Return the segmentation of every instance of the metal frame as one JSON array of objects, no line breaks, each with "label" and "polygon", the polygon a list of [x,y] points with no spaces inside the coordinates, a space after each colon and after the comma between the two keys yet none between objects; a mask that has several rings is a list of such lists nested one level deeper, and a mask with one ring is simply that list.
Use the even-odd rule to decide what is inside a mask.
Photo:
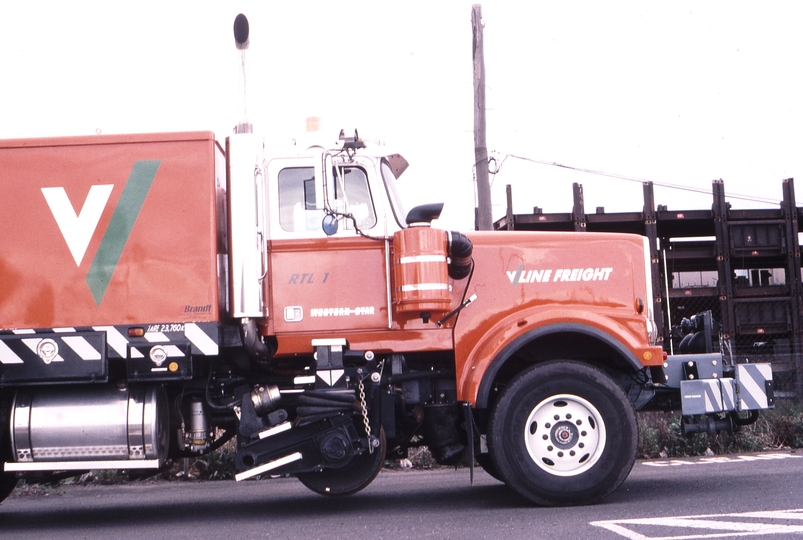
[{"label": "metal frame", "polygon": [[[713,203],[711,210],[690,210],[670,211],[664,206],[655,207],[652,182],[643,183],[644,203],[643,211],[607,214],[601,206],[592,214],[585,214],[582,185],[574,183],[572,212],[545,214],[536,206],[531,214],[514,214],[512,208],[512,189],[508,185],[506,215],[495,223],[495,230],[622,232],[641,234],[649,239],[654,298],[653,303],[656,324],[662,330],[664,343],[668,342],[670,329],[665,317],[666,305],[675,295],[668,296],[664,286],[665,272],[660,263],[660,253],[663,249],[674,271],[716,270],[718,277],[717,287],[683,290],[684,296],[707,297],[720,306],[723,338],[731,340],[755,329],[745,329],[739,322],[739,314],[750,312],[760,319],[764,314],[759,310],[762,302],[784,302],[789,315],[788,330],[795,373],[794,390],[798,397],[803,397],[803,291],[798,233],[801,209],[796,206],[793,178],[782,181],[783,199],[778,209],[733,210],[727,202],[723,180],[715,180],[712,184]],[[734,270],[763,267],[785,268],[787,286],[753,287],[748,294],[733,281]],[[758,239],[747,236],[747,231],[767,232],[771,230],[774,239],[765,245]],[[671,241],[677,237],[702,239],[681,244]],[[779,331],[768,324],[767,335]]]}]

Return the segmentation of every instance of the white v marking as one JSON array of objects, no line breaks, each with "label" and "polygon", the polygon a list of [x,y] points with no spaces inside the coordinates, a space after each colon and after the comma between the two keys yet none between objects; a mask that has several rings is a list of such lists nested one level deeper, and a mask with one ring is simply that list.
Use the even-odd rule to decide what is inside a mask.
[{"label": "white v marking", "polygon": [[80,265],[89,243],[94,233],[114,185],[92,185],[80,213],[76,213],[63,187],[41,188],[43,194],[72,255],[77,265]]}]

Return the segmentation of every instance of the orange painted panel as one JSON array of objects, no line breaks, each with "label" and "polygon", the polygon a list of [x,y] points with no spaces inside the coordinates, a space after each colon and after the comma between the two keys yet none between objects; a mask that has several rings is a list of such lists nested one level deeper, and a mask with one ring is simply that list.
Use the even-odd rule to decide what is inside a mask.
[{"label": "orange painted panel", "polygon": [[565,323],[585,325],[605,333],[622,344],[636,361],[645,365],[660,363],[660,348],[649,347],[645,316],[637,313],[637,298],[645,296],[647,290],[642,238],[635,235],[558,233],[495,232],[469,234],[474,246],[475,271],[467,294],[477,294],[477,300],[461,312],[455,327],[455,348],[459,398],[474,401],[480,380],[488,366],[512,340],[539,326]]},{"label": "orange painted panel", "polygon": [[289,241],[272,241],[269,247],[269,265],[271,309],[270,318],[275,333],[298,332],[318,332],[388,328],[388,309],[386,243],[361,237]]},{"label": "orange painted panel", "polygon": [[183,321],[217,321],[220,299],[217,272],[218,239],[215,178],[217,161],[223,158],[211,132],[175,134],[127,135],[0,141],[0,328],[36,328]]}]

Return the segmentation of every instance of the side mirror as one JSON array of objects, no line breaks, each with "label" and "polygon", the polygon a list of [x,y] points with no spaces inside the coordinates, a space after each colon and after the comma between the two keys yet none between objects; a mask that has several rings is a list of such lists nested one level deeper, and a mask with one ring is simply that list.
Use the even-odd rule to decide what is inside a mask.
[{"label": "side mirror", "polygon": [[326,214],[322,221],[322,229],[327,236],[331,236],[337,233],[338,229],[338,221],[336,216],[332,214]]}]

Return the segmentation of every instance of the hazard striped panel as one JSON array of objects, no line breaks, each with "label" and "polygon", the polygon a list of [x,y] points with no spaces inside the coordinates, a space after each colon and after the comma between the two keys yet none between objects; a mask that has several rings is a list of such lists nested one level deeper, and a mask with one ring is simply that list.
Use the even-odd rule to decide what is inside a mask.
[{"label": "hazard striped panel", "polygon": [[740,411],[764,409],[770,408],[774,406],[774,397],[771,365],[767,363],[760,364],[741,364],[737,365],[736,377],[738,384],[738,407]]},{"label": "hazard striped panel", "polygon": [[185,338],[192,344],[194,353],[207,356],[214,356],[218,355],[218,327],[216,324],[204,323],[187,323],[185,326]]},{"label": "hazard striped panel", "polygon": [[736,378],[685,380],[680,382],[682,413],[686,415],[709,414],[723,412],[758,410],[774,407],[771,364],[738,364],[736,368]]},{"label": "hazard striped panel", "polygon": [[133,345],[130,348],[129,360],[126,362],[128,379],[132,381],[151,381],[188,380],[192,378],[192,360],[189,343],[180,343],[160,342],[155,344]]},{"label": "hazard striped panel", "polygon": [[[178,371],[169,373],[165,378],[191,378],[192,357],[215,356],[219,354],[220,328],[218,323],[176,323],[35,329],[17,329],[10,331],[0,331],[0,384],[11,383],[19,384],[54,381],[101,382],[107,380],[107,359],[127,360],[129,375],[136,373],[136,379],[157,377],[156,373],[163,371],[163,366],[152,360],[163,356],[179,364]],[[144,337],[129,337],[129,330],[133,327],[144,329]],[[152,349],[158,346],[162,347],[151,356]]]},{"label": "hazard striped panel", "polygon": [[127,354],[128,340],[124,335],[121,330],[113,326],[95,326],[92,330],[105,332],[107,337],[107,343],[109,348],[107,352],[108,357],[115,358],[125,358]]},{"label": "hazard striped panel", "polygon": [[102,332],[80,332],[70,328],[62,328],[47,332],[38,332],[22,330],[0,335],[0,383],[23,383],[58,381],[105,381],[107,377],[107,364],[105,356],[106,344],[106,334]]},{"label": "hazard striped panel", "polygon": [[685,380],[680,382],[681,394],[682,411],[684,415],[689,415],[713,413],[721,412],[725,410],[723,406],[723,398],[719,379],[706,379],[704,380]]},{"label": "hazard striped panel", "polygon": [[173,323],[169,324],[157,324],[137,325],[147,330],[143,338],[128,338],[128,326],[94,326],[93,330],[107,332],[108,353],[109,358],[128,358],[129,346],[143,344],[174,343],[186,343],[191,346],[191,354],[195,356],[216,356],[219,352],[219,327],[217,323]]},{"label": "hazard striped panel", "polygon": [[[217,323],[174,323],[170,324],[150,324],[118,326],[97,326],[80,328],[21,329],[12,331],[14,335],[29,335],[33,337],[40,337],[44,334],[56,333],[61,334],[81,332],[102,332],[106,334],[106,344],[108,348],[105,355],[109,358],[127,358],[130,345],[140,343],[161,343],[174,342],[188,343],[191,347],[191,354],[197,356],[216,356],[219,352],[219,327]],[[147,330],[143,338],[128,338],[128,329],[134,326],[141,327]],[[0,345],[0,363],[13,363],[14,359]],[[0,339],[4,336],[0,332]]]}]

